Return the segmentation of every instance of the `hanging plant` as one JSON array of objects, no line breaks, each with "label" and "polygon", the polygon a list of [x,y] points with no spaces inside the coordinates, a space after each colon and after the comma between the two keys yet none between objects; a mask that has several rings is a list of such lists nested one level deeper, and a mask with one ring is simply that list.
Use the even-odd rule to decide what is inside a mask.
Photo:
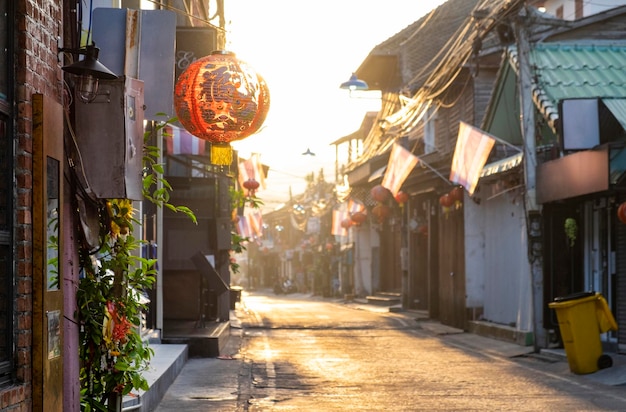
[{"label": "hanging plant", "polygon": [[577,223],[575,219],[573,218],[567,218],[564,225],[565,233],[566,235],[569,240],[570,247],[573,247],[577,236],[578,230]]},{"label": "hanging plant", "polygon": [[[143,375],[154,352],[142,339],[139,332],[141,313],[146,307],[142,295],[143,291],[152,287],[156,276],[156,259],[141,258],[137,252],[143,242],[133,236],[133,226],[137,222],[131,199],[110,199],[100,206],[100,223],[101,243],[96,253],[84,246],[78,248],[82,273],[76,296],[78,306],[76,319],[80,326],[79,339],[81,410],[113,410],[120,399],[134,389],[147,390],[149,385]],[[143,197],[160,207],[164,206],[175,212],[185,213],[195,224],[197,218],[188,207],[169,204],[171,186],[163,177],[163,168],[158,162],[161,153],[157,147],[144,145],[144,158]],[[156,131],[166,126],[171,120],[157,126]],[[145,141],[150,137],[150,132],[146,132]],[[156,187],[160,181],[162,188]]]}]

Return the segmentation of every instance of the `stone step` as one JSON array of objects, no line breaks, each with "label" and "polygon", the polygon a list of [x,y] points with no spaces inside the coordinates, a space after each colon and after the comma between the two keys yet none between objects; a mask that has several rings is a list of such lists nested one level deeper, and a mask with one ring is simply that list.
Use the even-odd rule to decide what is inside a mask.
[{"label": "stone step", "polygon": [[230,326],[230,322],[208,322],[204,325],[199,325],[193,321],[167,321],[165,324],[165,330],[161,342],[165,344],[179,344],[188,345],[189,357],[193,358],[198,357],[206,357],[211,358],[218,357],[229,336]]},{"label": "stone step", "polygon": [[154,350],[154,354],[151,359],[149,367],[143,374],[147,381],[149,386],[147,391],[137,390],[133,391],[128,395],[124,396],[122,406],[123,411],[153,411],[159,403],[163,395],[179,374],[187,361],[188,357],[188,345],[162,344],[149,343],[149,347]]},{"label": "stone step", "polygon": [[401,294],[392,292],[379,292],[374,295],[368,296],[366,297],[367,303],[376,305],[387,306],[392,306],[401,303]]}]

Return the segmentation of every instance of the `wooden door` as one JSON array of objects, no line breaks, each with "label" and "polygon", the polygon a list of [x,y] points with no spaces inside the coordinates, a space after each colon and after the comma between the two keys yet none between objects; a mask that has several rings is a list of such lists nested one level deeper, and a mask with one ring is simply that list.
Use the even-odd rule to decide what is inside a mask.
[{"label": "wooden door", "polygon": [[440,253],[439,272],[439,295],[440,321],[444,324],[465,330],[465,291],[464,228],[463,209],[449,211],[440,215],[439,249]]},{"label": "wooden door", "polygon": [[33,284],[33,411],[63,411],[63,299],[60,254],[62,246],[61,232],[62,225],[61,216],[63,172],[63,111],[61,105],[40,94],[34,94],[33,99]]}]

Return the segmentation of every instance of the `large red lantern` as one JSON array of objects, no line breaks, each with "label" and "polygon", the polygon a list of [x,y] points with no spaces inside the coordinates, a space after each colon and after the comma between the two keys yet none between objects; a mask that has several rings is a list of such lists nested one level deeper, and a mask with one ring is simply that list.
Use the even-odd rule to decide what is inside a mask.
[{"label": "large red lantern", "polygon": [[382,204],[378,204],[372,208],[372,213],[377,219],[379,223],[382,223],[389,215],[391,211],[389,207],[386,205]]},{"label": "large red lantern", "polygon": [[620,221],[625,224],[626,224],[626,202],[624,202],[620,204],[617,210],[617,216]]},{"label": "large red lantern", "polygon": [[370,193],[373,199],[379,202],[383,202],[387,200],[391,195],[391,193],[388,189],[381,185],[377,185],[373,187],[372,188],[370,192]]},{"label": "large red lantern", "polygon": [[232,152],[230,142],[246,138],[259,130],[269,112],[269,90],[265,81],[246,63],[237,59],[234,53],[220,50],[212,53],[191,63],[178,79],[174,92],[174,104],[178,119],[188,132],[197,137],[211,142],[211,162],[220,165],[229,165],[232,161]]}]

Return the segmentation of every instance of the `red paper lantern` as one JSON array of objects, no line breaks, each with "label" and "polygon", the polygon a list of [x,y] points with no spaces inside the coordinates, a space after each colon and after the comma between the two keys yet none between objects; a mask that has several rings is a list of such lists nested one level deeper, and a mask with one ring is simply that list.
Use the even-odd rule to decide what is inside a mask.
[{"label": "red paper lantern", "polygon": [[439,202],[442,207],[446,208],[450,208],[454,204],[454,200],[450,194],[444,194],[439,198]]},{"label": "red paper lantern", "polygon": [[350,228],[351,227],[353,223],[351,219],[350,218],[346,218],[341,221],[341,226],[346,229]]},{"label": "red paper lantern", "polygon": [[462,186],[455,186],[449,193],[449,194],[452,198],[454,202],[462,202],[464,197],[464,193],[463,192],[464,190]]},{"label": "red paper lantern", "polygon": [[360,225],[362,223],[366,220],[367,216],[364,212],[360,211],[359,212],[355,212],[351,214],[351,219],[356,225]]},{"label": "red paper lantern", "polygon": [[428,236],[428,225],[423,224],[425,225],[421,225],[417,228],[417,232],[421,235],[424,236]]},{"label": "red paper lantern", "polygon": [[249,190],[255,190],[259,188],[260,184],[254,179],[251,178],[243,182],[243,187]]},{"label": "red paper lantern", "polygon": [[212,142],[212,157],[211,161],[216,164],[224,165],[232,163],[232,152],[230,142],[246,138],[259,130],[265,119],[269,110],[269,90],[265,81],[246,63],[237,59],[234,53],[221,50],[192,62],[180,76],[175,86],[174,95],[174,104],[178,119],[188,132],[197,137]]},{"label": "red paper lantern", "polygon": [[385,201],[391,196],[391,192],[386,188],[381,185],[376,185],[371,189],[370,193],[373,199],[379,202],[383,202]]},{"label": "red paper lantern", "polygon": [[394,199],[395,199],[397,203],[402,204],[406,203],[409,199],[409,195],[406,193],[402,191],[400,191],[395,195]]},{"label": "red paper lantern", "polygon": [[390,212],[390,208],[386,205],[382,204],[378,204],[372,208],[372,213],[377,219],[380,224],[383,220],[389,216]]},{"label": "red paper lantern", "polygon": [[620,204],[617,210],[617,214],[618,218],[622,223],[626,224],[626,202],[624,202]]},{"label": "red paper lantern", "polygon": [[248,190],[248,196],[250,197],[254,197],[257,189],[259,188],[260,184],[259,182],[254,179],[251,178],[243,182],[243,187]]}]

